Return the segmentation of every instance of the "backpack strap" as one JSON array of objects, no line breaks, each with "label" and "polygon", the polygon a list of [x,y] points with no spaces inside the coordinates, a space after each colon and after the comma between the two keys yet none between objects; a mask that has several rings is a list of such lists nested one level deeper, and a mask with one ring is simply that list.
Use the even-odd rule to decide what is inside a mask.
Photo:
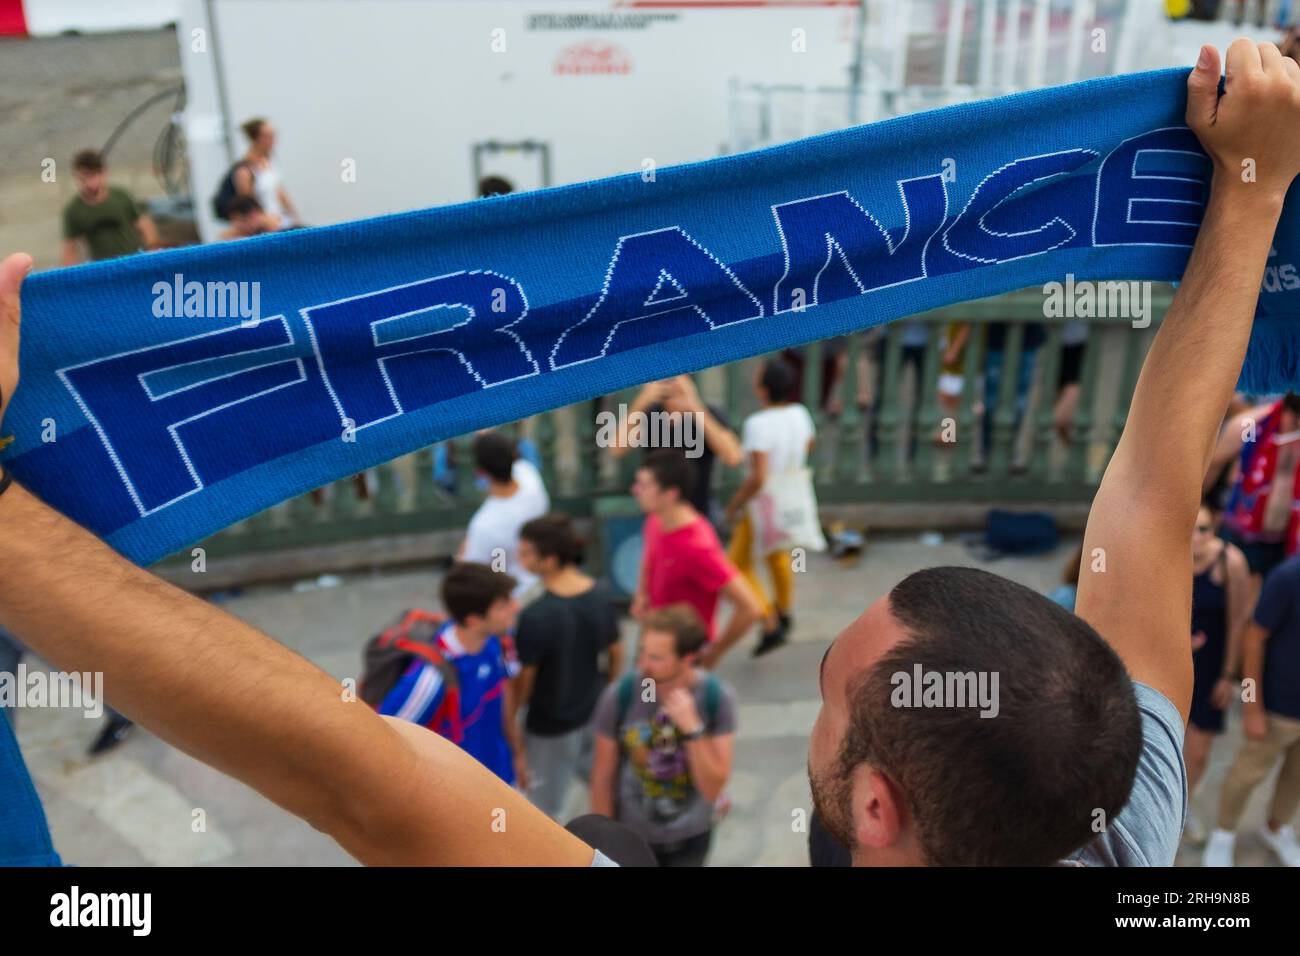
[{"label": "backpack strap", "polygon": [[414,609],[406,612],[398,623],[383,634],[385,644],[421,659],[438,670],[443,680],[444,690],[443,699],[435,715],[435,724],[445,724],[448,729],[447,737],[458,744],[463,740],[463,729],[459,690],[459,674],[455,664],[448,660],[435,643],[411,637],[411,632],[417,624],[430,624],[440,629],[446,622],[446,616],[435,612]]},{"label": "backpack strap", "polygon": [[[722,685],[720,680],[709,671],[705,676],[705,720],[706,728],[712,728],[716,720],[722,694]],[[617,689],[617,713],[616,728],[622,724],[631,705],[636,686],[636,672],[628,672],[621,677]]]},{"label": "backpack strap", "polygon": [[636,677],[635,671],[631,671],[621,676],[617,689],[617,709],[616,732],[623,722],[631,706],[633,695],[635,691]]},{"label": "backpack strap", "polygon": [[711,672],[707,672],[705,678],[705,691],[706,729],[711,729],[715,723],[722,693],[722,686],[720,680]]}]

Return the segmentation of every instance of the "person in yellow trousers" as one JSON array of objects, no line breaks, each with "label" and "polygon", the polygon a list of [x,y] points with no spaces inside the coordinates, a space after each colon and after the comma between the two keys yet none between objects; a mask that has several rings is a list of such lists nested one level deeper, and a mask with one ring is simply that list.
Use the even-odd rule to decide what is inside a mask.
[{"label": "person in yellow trousers", "polygon": [[[792,622],[794,579],[788,536],[782,536],[781,547],[769,548],[763,542],[771,522],[756,521],[749,504],[759,509],[759,515],[772,510],[788,511],[784,505],[777,510],[775,494],[759,494],[771,489],[777,480],[805,472],[815,436],[815,425],[806,407],[795,400],[798,376],[787,360],[777,357],[766,362],[756,376],[753,387],[762,407],[746,419],[742,430],[742,445],[748,473],[726,506],[726,520],[734,529],[728,555],[763,603],[764,627],[761,639],[753,652],[754,657],[762,656],[785,644]],[[757,575],[756,558],[764,560],[771,578],[774,594],[770,597]],[[811,497],[811,483],[806,481],[804,511]]]}]

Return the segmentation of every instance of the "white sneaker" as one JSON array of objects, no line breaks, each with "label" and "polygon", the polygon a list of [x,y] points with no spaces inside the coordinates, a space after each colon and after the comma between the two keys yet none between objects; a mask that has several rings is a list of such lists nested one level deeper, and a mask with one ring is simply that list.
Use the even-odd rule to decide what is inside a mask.
[{"label": "white sneaker", "polygon": [[1300,844],[1297,840],[1294,827],[1288,824],[1282,827],[1276,832],[1270,831],[1266,824],[1260,828],[1260,837],[1273,851],[1286,867],[1300,867]]},{"label": "white sneaker", "polygon": [[1203,856],[1202,865],[1208,867],[1234,867],[1233,853],[1235,844],[1235,833],[1227,830],[1215,829],[1210,835]]}]

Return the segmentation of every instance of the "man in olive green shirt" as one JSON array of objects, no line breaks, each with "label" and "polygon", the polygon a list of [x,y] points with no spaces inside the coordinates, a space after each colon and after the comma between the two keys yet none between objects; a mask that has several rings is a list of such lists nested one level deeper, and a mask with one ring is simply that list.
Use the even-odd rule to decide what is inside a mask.
[{"label": "man in olive green shirt", "polygon": [[79,192],[66,206],[63,213],[64,246],[62,265],[75,265],[89,258],[93,260],[109,259],[157,247],[157,232],[149,216],[145,214],[126,190],[108,185],[104,162],[99,153],[93,150],[83,150],[73,158],[73,172]]}]

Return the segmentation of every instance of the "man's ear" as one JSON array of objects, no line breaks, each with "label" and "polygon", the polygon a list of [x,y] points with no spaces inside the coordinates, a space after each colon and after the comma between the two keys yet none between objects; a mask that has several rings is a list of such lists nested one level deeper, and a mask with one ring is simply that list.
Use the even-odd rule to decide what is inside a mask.
[{"label": "man's ear", "polygon": [[851,778],[852,825],[859,845],[876,849],[894,848],[901,842],[907,814],[906,804],[898,785],[882,772],[864,763],[855,769]]}]

